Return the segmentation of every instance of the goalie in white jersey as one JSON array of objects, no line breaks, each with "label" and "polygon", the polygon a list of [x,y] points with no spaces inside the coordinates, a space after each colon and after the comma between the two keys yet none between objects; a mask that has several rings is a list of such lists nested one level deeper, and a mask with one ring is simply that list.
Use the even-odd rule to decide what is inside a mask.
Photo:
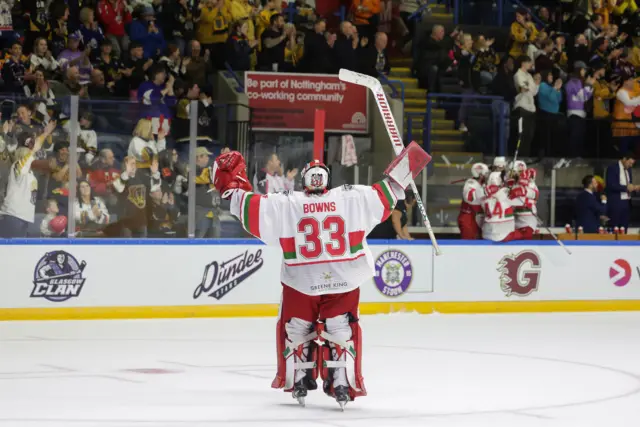
[{"label": "goalie in white jersey", "polygon": [[246,177],[244,160],[238,151],[222,155],[214,162],[212,174],[214,184],[224,198],[231,198],[231,212],[239,219],[246,230],[269,245],[279,246],[284,254],[281,275],[283,291],[277,328],[278,370],[271,387],[289,390],[302,405],[309,390],[317,389],[315,379],[319,373],[322,378],[324,392],[335,398],[342,408],[348,401],[367,395],[361,371],[362,351],[361,330],[358,323],[359,285],[373,277],[374,261],[365,238],[372,229],[390,215],[398,199],[404,199],[404,190],[431,158],[416,144],[412,142],[385,171],[387,177],[372,186],[348,185],[328,190],[329,169],[317,160],[306,165],[302,173],[304,191],[257,195],[250,192],[251,186]]}]

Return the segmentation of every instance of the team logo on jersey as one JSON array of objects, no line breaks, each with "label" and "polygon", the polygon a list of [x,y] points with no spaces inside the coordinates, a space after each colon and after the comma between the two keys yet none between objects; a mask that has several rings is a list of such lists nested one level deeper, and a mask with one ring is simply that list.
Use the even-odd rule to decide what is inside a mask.
[{"label": "team logo on jersey", "polygon": [[196,299],[204,293],[208,296],[219,300],[260,269],[263,265],[262,250],[259,249],[255,251],[248,250],[241,254],[222,262],[214,261],[207,265],[204,270],[202,281],[196,288],[192,297]]},{"label": "team logo on jersey", "polygon": [[378,256],[375,262],[375,270],[374,281],[379,291],[383,294],[389,297],[397,297],[406,292],[410,285],[412,280],[412,268],[410,260],[405,254],[397,250],[387,250]]},{"label": "team logo on jersey", "polygon": [[74,297],[79,296],[86,279],[82,274],[87,264],[83,260],[80,264],[74,256],[64,251],[60,250],[47,253],[38,261],[34,273],[34,287],[30,296],[38,298],[44,298],[53,302],[62,302]]},{"label": "team logo on jersey", "polygon": [[538,290],[541,272],[541,263],[539,255],[535,251],[525,250],[515,255],[507,255],[499,262],[497,271],[501,273],[500,278],[500,286],[504,293],[508,296],[514,295],[524,297]]}]

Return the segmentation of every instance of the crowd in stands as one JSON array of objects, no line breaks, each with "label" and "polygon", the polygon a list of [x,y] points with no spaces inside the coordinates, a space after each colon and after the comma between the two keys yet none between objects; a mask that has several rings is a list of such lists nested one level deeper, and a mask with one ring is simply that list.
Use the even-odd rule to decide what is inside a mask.
[{"label": "crowd in stands", "polygon": [[[522,156],[612,157],[639,148],[636,142],[640,135],[634,110],[640,103],[640,90],[636,70],[640,65],[640,13],[634,1],[589,0],[562,3],[558,13],[545,7],[515,10],[515,21],[511,24],[508,46],[496,46],[493,39],[487,39],[481,34],[467,34],[456,29],[447,35],[443,26],[433,26],[430,34],[421,40],[415,70],[423,86],[433,92],[440,91],[441,77],[450,74],[458,77],[463,93],[500,95],[510,104],[513,121],[522,118],[523,124],[520,152]],[[463,107],[458,118],[460,129],[467,132]],[[518,127],[511,125],[512,133]]]}]

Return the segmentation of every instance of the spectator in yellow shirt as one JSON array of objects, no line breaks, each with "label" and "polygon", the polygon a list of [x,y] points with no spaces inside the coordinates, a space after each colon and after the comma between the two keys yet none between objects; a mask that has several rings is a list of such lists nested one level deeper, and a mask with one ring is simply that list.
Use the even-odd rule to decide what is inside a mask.
[{"label": "spectator in yellow shirt", "polygon": [[534,24],[526,20],[527,11],[523,9],[516,9],[516,21],[511,24],[510,37],[512,44],[509,51],[509,55],[516,58],[527,54],[527,49],[529,44],[535,42],[538,35],[538,32]]},{"label": "spectator in yellow shirt", "polygon": [[[258,15],[256,21],[257,32],[256,37],[257,41],[262,39],[262,33],[271,26],[271,17],[276,14],[279,14],[281,10],[281,3],[277,0],[268,0],[263,9]],[[259,46],[260,50],[262,47],[260,44]]]},{"label": "spectator in yellow shirt", "polygon": [[225,44],[228,37],[229,27],[231,16],[228,6],[224,0],[206,0],[199,4],[200,14],[197,27],[196,38],[202,46],[203,52],[209,51],[214,68],[219,70],[224,69],[225,57]]},{"label": "spectator in yellow shirt", "polygon": [[248,26],[246,34],[247,40],[255,40],[256,38],[254,20],[257,14],[257,9],[249,3],[249,0],[231,0],[230,7],[230,11],[232,19],[235,22],[246,20]]}]

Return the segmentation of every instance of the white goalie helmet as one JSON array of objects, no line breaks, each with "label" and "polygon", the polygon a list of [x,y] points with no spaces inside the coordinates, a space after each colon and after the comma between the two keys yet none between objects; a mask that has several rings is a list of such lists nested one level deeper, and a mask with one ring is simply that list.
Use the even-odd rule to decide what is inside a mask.
[{"label": "white goalie helmet", "polygon": [[490,172],[489,168],[486,164],[482,163],[476,163],[472,165],[471,170],[472,177],[476,179],[486,179],[488,176]]},{"label": "white goalie helmet", "polygon": [[306,164],[302,171],[301,176],[305,192],[314,194],[327,192],[329,182],[329,169],[324,163],[318,160],[314,160]]},{"label": "white goalie helmet", "polygon": [[509,166],[509,170],[513,170],[514,171],[519,175],[527,170],[527,166],[525,162],[520,160],[518,160],[514,162],[510,162]]},{"label": "white goalie helmet", "polygon": [[499,156],[494,158],[493,165],[494,169],[504,169],[506,166],[506,158],[503,156]]}]

